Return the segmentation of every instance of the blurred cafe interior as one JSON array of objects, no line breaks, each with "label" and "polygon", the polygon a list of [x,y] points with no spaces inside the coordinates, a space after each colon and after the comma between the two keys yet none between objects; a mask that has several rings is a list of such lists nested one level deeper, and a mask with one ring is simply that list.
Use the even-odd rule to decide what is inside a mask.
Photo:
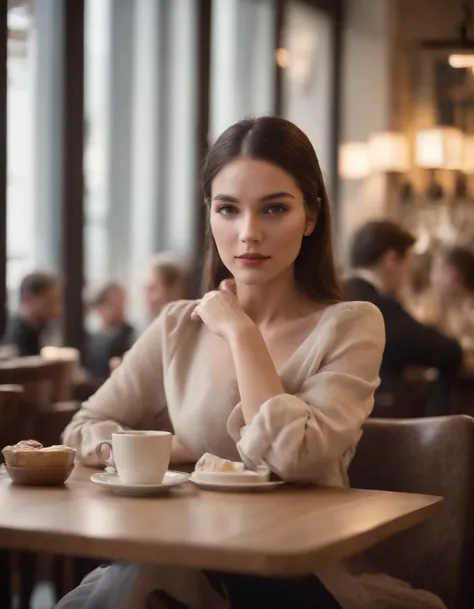
[{"label": "blurred cafe interior", "polygon": [[[340,520],[319,527],[347,537],[344,548],[321,551],[314,563],[320,569],[330,557],[344,559],[360,553],[380,571],[428,594],[416,604],[374,604],[377,609],[411,608],[474,609],[474,527],[474,9],[474,0],[2,0],[0,16],[0,448],[33,438],[46,447],[67,445],[71,421],[81,420],[81,405],[94,396],[120,371],[129,352],[172,302],[202,298],[208,216],[200,180],[206,152],[229,126],[249,117],[281,116],[304,132],[316,152],[328,194],[335,264],[344,302],[368,302],[378,307],[386,329],[379,378],[347,468],[350,486],[375,503],[386,492],[387,507],[374,507],[367,518],[346,505],[343,513],[358,531],[367,527],[367,538],[349,534]],[[5,470],[0,470],[0,609],[50,609],[98,565],[127,559],[126,550],[113,551],[96,539],[90,546],[70,541],[89,534],[47,521],[49,495],[12,485]],[[275,490],[273,494],[252,494],[253,505],[287,506],[290,490]],[[64,488],[90,493],[84,465],[78,465]],[[410,497],[440,497],[436,512],[408,506]],[[294,512],[299,531],[286,527],[289,543],[306,537],[302,512]],[[38,500],[38,511],[27,526],[15,521],[11,510],[26,514]],[[202,607],[166,598],[149,607]],[[360,607],[337,599],[339,604],[292,604],[288,607]],[[193,560],[182,565],[212,570],[212,560]],[[90,505],[107,494],[93,488]],[[113,520],[114,506],[110,501],[102,515]],[[70,607],[123,607],[82,603]],[[87,512],[73,519],[86,527]],[[409,498],[394,516],[400,497]],[[222,550],[232,556],[231,542]]]}]

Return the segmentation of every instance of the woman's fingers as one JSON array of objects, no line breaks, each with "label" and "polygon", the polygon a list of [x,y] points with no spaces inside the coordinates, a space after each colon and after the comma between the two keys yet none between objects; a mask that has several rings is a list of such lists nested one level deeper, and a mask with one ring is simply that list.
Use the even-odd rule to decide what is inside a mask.
[{"label": "woman's fingers", "polygon": [[229,279],[225,279],[220,283],[219,288],[219,290],[224,291],[228,291],[234,294],[236,294],[236,287],[235,280],[232,278],[227,278]]}]

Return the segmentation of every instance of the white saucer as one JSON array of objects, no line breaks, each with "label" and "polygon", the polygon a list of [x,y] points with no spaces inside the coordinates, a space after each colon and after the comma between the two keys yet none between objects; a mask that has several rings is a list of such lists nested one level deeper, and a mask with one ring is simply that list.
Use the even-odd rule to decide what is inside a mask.
[{"label": "white saucer", "polygon": [[256,482],[256,481],[244,483],[233,480],[229,480],[228,482],[208,480],[204,481],[197,478],[192,473],[189,480],[202,489],[207,490],[225,492],[259,492],[273,489],[284,484],[284,481],[272,481]]},{"label": "white saucer", "polygon": [[93,474],[89,479],[94,483],[116,494],[135,497],[165,494],[169,492],[172,488],[179,486],[185,483],[189,480],[189,474],[181,472],[171,471],[167,471],[161,484],[125,484],[121,482],[119,476],[114,473],[105,473],[107,472]]}]

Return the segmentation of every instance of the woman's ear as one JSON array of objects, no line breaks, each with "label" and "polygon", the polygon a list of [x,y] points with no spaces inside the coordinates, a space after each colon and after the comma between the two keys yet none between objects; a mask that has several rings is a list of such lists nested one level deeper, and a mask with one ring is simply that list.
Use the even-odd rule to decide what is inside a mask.
[{"label": "woman's ear", "polygon": [[304,236],[310,236],[313,232],[316,226],[317,222],[317,213],[307,213],[306,217],[306,221],[304,233]]},{"label": "woman's ear", "polygon": [[321,206],[321,199],[318,197],[315,202],[314,209],[306,209],[306,222],[305,227],[304,236],[308,236],[312,234],[316,226],[319,213]]}]

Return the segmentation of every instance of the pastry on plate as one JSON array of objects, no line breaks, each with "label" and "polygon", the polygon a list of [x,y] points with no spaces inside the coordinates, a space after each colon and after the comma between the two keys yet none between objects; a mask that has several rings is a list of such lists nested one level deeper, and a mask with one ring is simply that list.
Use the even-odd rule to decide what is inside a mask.
[{"label": "pastry on plate", "polygon": [[204,453],[195,465],[195,471],[208,472],[217,472],[222,473],[226,472],[233,473],[239,473],[243,472],[245,468],[243,462],[234,462],[208,453]]},{"label": "pastry on plate", "polygon": [[191,480],[195,480],[203,482],[211,481],[217,483],[226,483],[230,482],[235,483],[256,483],[268,482],[270,477],[270,470],[265,466],[261,466],[253,470],[248,470],[242,462],[234,462],[206,452],[197,462]]}]

